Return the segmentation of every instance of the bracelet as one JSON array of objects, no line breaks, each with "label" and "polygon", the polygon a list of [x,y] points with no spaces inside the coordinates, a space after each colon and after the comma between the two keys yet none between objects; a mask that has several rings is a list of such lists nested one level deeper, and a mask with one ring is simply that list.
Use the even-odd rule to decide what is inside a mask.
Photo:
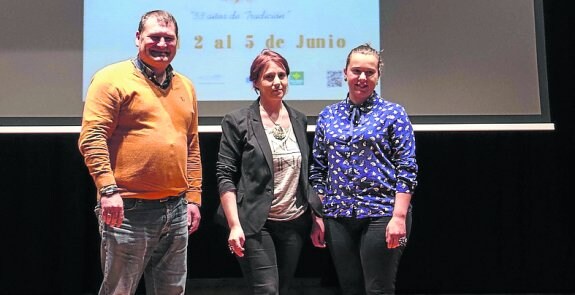
[{"label": "bracelet", "polygon": [[105,196],[107,197],[112,195],[118,192],[119,190],[118,186],[116,184],[112,184],[101,188],[99,192],[101,196]]}]

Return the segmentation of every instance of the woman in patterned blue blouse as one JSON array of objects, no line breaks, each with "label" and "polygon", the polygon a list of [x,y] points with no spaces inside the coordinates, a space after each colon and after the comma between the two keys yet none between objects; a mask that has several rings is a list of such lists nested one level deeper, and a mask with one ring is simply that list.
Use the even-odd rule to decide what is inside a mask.
[{"label": "woman in patterned blue blouse", "polygon": [[[343,100],[327,107],[319,114],[313,145],[313,158],[310,170],[310,181],[322,201],[325,227],[325,239],[331,254],[343,294],[381,294],[394,293],[397,268],[410,231],[411,221],[411,197],[416,186],[417,165],[415,157],[415,143],[413,129],[405,109],[401,105],[382,99],[375,90],[379,80],[382,63],[380,53],[367,44],[352,49],[347,58],[344,74],[349,90],[347,97]],[[316,247],[324,239],[319,234],[312,238]]]}]

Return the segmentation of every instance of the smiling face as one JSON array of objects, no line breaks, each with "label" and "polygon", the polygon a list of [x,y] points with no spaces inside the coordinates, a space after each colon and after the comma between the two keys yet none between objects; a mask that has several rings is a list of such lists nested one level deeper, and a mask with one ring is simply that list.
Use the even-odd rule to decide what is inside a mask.
[{"label": "smiling face", "polygon": [[287,91],[288,85],[288,76],[284,67],[277,63],[273,61],[268,61],[264,67],[261,73],[258,78],[255,82],[255,88],[259,89],[261,100],[282,100]]},{"label": "smiling face", "polygon": [[360,104],[367,100],[372,94],[379,80],[379,70],[378,72],[379,60],[375,54],[360,52],[355,52],[350,55],[348,64],[344,70],[344,75],[347,80],[349,91],[349,96],[354,104]]},{"label": "smiling face", "polygon": [[164,72],[176,55],[177,47],[177,38],[176,27],[174,23],[152,15],[145,22],[142,30],[136,33],[136,45],[139,50],[138,56],[142,61],[153,69],[157,73]]}]

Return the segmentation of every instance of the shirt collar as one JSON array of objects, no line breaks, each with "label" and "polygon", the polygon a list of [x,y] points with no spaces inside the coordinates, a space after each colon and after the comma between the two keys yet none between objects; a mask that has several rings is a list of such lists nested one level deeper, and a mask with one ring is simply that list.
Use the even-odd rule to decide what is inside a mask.
[{"label": "shirt collar", "polygon": [[346,98],[346,103],[349,107],[351,109],[357,108],[363,113],[365,113],[372,109],[374,105],[374,103],[378,98],[378,93],[374,91],[371,96],[367,99],[362,104],[358,105],[353,104],[353,103],[349,97],[349,92]]},{"label": "shirt collar", "polygon": [[157,78],[153,70],[147,65],[138,57],[137,57],[132,60],[132,61],[135,66],[143,73],[145,77],[151,81],[156,85],[163,89],[167,89],[169,86],[173,77],[173,68],[170,64],[166,69],[166,78],[163,83],[160,84],[157,80]]}]

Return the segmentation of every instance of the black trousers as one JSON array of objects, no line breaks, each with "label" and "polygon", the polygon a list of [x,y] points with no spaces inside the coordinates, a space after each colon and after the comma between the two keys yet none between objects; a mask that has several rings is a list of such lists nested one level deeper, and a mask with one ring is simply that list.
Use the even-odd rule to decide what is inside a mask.
[{"label": "black trousers", "polygon": [[[386,227],[391,217],[358,219],[354,218],[324,218],[326,230],[326,240],[338,278],[341,289],[343,295],[358,294],[393,294],[395,290],[395,280],[399,263],[404,247],[388,249],[386,241]],[[406,228],[408,236],[411,228],[411,211],[406,218]]]},{"label": "black trousers", "polygon": [[310,232],[311,224],[311,216],[309,212],[305,212],[302,216],[290,221],[281,222],[277,221],[267,221],[261,231],[255,235],[247,237],[244,246],[244,257],[237,257],[239,262],[244,276],[253,294],[288,294],[289,286],[293,278],[299,259],[302,247]]}]

